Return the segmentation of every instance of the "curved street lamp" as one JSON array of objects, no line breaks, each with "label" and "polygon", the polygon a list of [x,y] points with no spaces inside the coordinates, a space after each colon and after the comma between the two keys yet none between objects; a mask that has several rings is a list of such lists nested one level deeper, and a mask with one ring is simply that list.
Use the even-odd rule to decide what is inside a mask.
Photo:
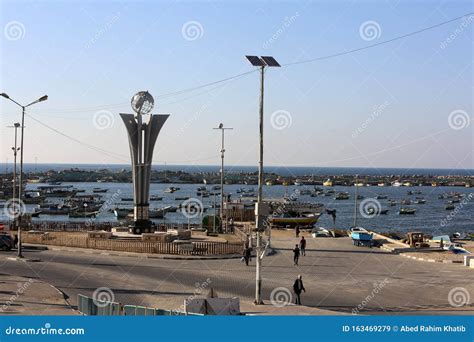
[{"label": "curved street lamp", "polygon": [[[22,194],[23,176],[23,162],[24,140],[24,123],[25,109],[30,106],[40,102],[46,101],[48,98],[47,94],[34,101],[26,105],[22,105],[13,99],[5,93],[0,93],[0,97],[1,96],[11,101],[17,105],[22,108],[21,132],[20,153],[20,171],[19,180],[18,199],[18,203],[20,203]],[[21,219],[22,215],[21,208],[21,204],[19,207],[20,212],[18,217],[19,221],[17,226],[18,228],[17,234],[18,236],[18,255],[17,253],[18,258],[23,258],[22,252],[21,237]]]}]

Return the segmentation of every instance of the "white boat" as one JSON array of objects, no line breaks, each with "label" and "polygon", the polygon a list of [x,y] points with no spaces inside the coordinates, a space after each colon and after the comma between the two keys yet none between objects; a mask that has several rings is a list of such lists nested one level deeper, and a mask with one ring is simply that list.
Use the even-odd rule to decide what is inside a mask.
[{"label": "white boat", "polygon": [[399,187],[403,184],[398,181],[396,181],[390,184],[394,187]]}]

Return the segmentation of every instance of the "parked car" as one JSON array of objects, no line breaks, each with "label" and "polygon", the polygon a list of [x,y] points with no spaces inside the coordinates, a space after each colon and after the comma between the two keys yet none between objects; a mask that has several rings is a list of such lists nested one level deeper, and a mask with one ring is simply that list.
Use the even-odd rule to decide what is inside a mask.
[{"label": "parked car", "polygon": [[8,251],[12,249],[14,246],[14,242],[13,238],[9,235],[4,234],[0,234],[0,250]]}]

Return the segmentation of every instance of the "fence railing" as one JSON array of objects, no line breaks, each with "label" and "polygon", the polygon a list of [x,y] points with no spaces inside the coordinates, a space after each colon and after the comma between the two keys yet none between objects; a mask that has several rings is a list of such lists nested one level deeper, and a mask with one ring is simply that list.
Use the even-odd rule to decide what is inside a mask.
[{"label": "fence railing", "polygon": [[202,242],[198,241],[186,243],[160,242],[151,241],[110,239],[100,238],[90,238],[84,234],[50,232],[41,234],[29,232],[25,232],[22,236],[23,242],[27,243],[81,248],[85,248],[116,251],[158,254],[166,254],[189,255],[201,256],[212,255],[237,254],[241,254],[243,246],[241,243],[213,242]]},{"label": "fence railing", "polygon": [[91,316],[181,316],[185,315],[202,316],[202,314],[188,313],[180,311],[166,310],[141,306],[125,305],[115,302],[103,302],[95,300],[92,298],[79,294],[78,297],[78,311],[84,315]]}]

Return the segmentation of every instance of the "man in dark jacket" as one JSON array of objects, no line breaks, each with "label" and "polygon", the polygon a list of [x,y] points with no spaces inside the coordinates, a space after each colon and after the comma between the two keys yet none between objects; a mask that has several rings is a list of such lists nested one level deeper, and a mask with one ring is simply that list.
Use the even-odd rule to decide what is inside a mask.
[{"label": "man in dark jacket", "polygon": [[305,236],[303,236],[300,241],[299,247],[301,251],[301,255],[304,256],[305,256],[306,242],[305,238],[303,237]]},{"label": "man in dark jacket", "polygon": [[294,250],[293,248],[294,258],[294,265],[298,265],[298,262],[300,254],[300,250],[298,246],[298,244],[296,244]]},{"label": "man in dark jacket", "polygon": [[251,253],[252,249],[249,247],[245,247],[244,250],[243,254],[244,260],[246,264],[247,267],[249,264],[250,259],[251,261]]},{"label": "man in dark jacket", "polygon": [[301,305],[301,301],[300,296],[302,291],[306,292],[302,280],[302,276],[300,275],[298,275],[298,277],[295,281],[293,285],[293,289],[296,295],[295,305]]}]

